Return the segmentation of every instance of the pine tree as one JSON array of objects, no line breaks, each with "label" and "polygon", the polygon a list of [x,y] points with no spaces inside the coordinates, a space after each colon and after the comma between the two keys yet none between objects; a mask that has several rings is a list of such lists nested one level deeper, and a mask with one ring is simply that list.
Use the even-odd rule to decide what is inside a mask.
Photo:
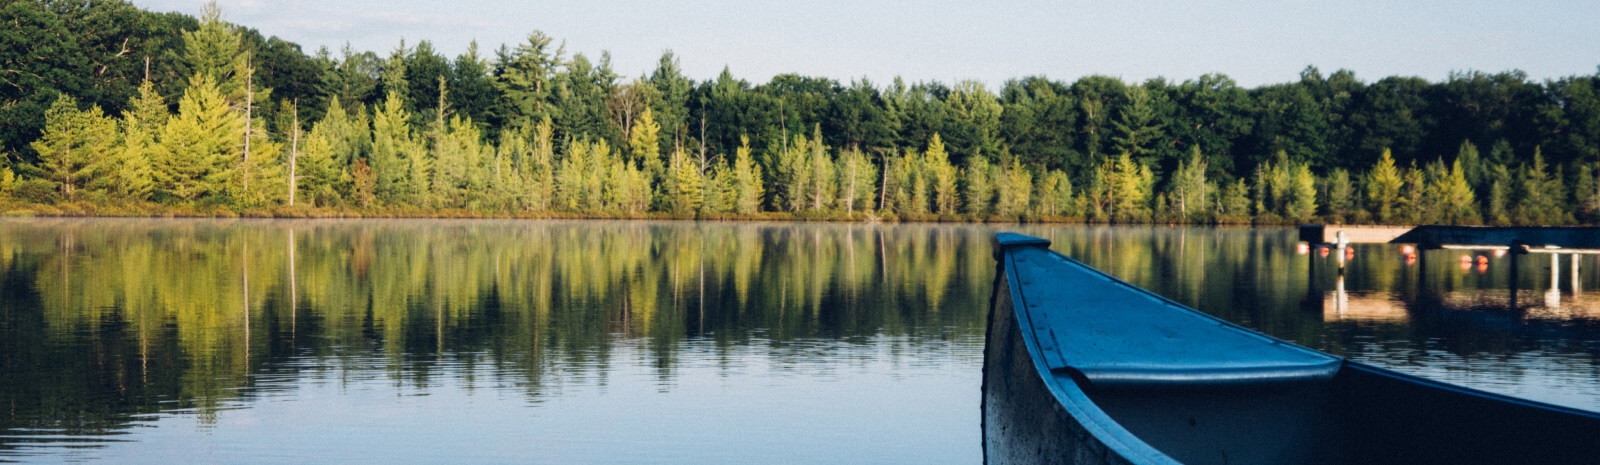
[{"label": "pine tree", "polygon": [[1287,211],[1287,217],[1302,221],[1308,220],[1315,215],[1316,208],[1315,197],[1316,199],[1315,177],[1306,163],[1290,163],[1296,165],[1291,170],[1289,186],[1289,197]]},{"label": "pine tree", "polygon": [[115,154],[117,133],[115,121],[104,116],[99,107],[95,106],[86,111],[78,109],[76,100],[63,93],[45,113],[46,123],[43,135],[30,145],[38,155],[38,163],[26,170],[55,184],[63,199],[74,200],[79,189],[96,182],[103,170],[95,170]]},{"label": "pine tree", "polygon": [[1148,90],[1140,86],[1128,86],[1126,92],[1127,104],[1120,108],[1117,120],[1112,123],[1116,131],[1113,141],[1117,150],[1127,152],[1142,164],[1147,163],[1155,151],[1155,146],[1160,135],[1161,127],[1151,94]]},{"label": "pine tree", "polygon": [[733,181],[731,171],[725,163],[714,163],[703,178],[707,181],[702,193],[701,211],[709,213],[725,213],[731,211],[733,200],[737,194]]},{"label": "pine tree", "polygon": [[924,178],[932,190],[933,198],[933,206],[938,214],[952,214],[956,213],[958,199],[957,186],[957,174],[956,170],[949,161],[948,153],[946,147],[938,133],[934,133],[930,138],[927,149],[924,153],[920,165],[924,169],[926,174]]},{"label": "pine tree", "polygon": [[628,195],[624,200],[623,209],[628,212],[642,212],[648,210],[653,202],[653,191],[649,174],[629,163],[622,163],[626,166],[624,173],[627,177]]},{"label": "pine tree", "polygon": [[1013,157],[1012,162],[1002,175],[1002,180],[999,184],[996,212],[1003,216],[1015,216],[1026,212],[1031,202],[1031,192],[1033,181],[1033,174],[1022,168],[1019,162]]},{"label": "pine tree", "polygon": [[307,205],[312,207],[334,205],[340,201],[339,187],[354,182],[335,161],[336,129],[341,123],[325,118],[313,127],[305,137],[296,160],[296,185],[297,195],[306,201]]},{"label": "pine tree", "polygon": [[1084,193],[1085,205],[1084,211],[1085,215],[1097,220],[1110,221],[1115,214],[1114,209],[1118,193],[1116,179],[1117,166],[1115,158],[1107,156],[1094,166],[1089,183]]},{"label": "pine tree", "polygon": [[411,197],[412,187],[408,181],[411,175],[412,154],[417,153],[410,126],[411,114],[404,109],[404,102],[399,91],[390,91],[380,108],[374,112],[373,123],[370,166],[375,177],[376,200],[381,203],[398,204],[406,202]]},{"label": "pine tree", "polygon": [[1073,214],[1072,207],[1072,187],[1069,177],[1063,172],[1059,170],[1051,170],[1041,177],[1038,189],[1040,197],[1039,207],[1042,214],[1052,216]]},{"label": "pine tree", "polygon": [[1433,206],[1429,204],[1427,195],[1428,191],[1425,172],[1417,167],[1414,160],[1412,166],[1403,170],[1401,175],[1404,182],[1399,203],[1401,215],[1396,215],[1404,221],[1415,224],[1428,224],[1435,223]]},{"label": "pine tree", "polygon": [[562,60],[559,50],[553,52],[549,49],[553,39],[541,31],[533,31],[524,43],[511,50],[501,48],[496,66],[494,85],[503,97],[507,120],[524,124],[531,124],[555,118],[550,102],[554,88],[551,82]]},{"label": "pine tree", "polygon": [[459,116],[452,116],[436,144],[433,184],[433,194],[435,205],[451,208],[469,208],[481,197],[486,178],[486,160],[491,157],[485,153],[489,148],[483,144],[481,135],[475,125],[469,120],[464,120]]},{"label": "pine tree", "polygon": [[183,32],[183,42],[182,62],[188,69],[189,76],[202,75],[219,87],[221,95],[231,98],[242,94],[243,82],[234,75],[244,64],[245,59],[242,44],[242,36],[229,25],[221,20],[221,13],[215,1],[210,1],[202,9],[199,27],[192,31]]},{"label": "pine tree", "polygon": [[1600,194],[1596,191],[1600,188],[1596,181],[1595,165],[1590,163],[1576,163],[1577,171],[1574,176],[1571,203],[1576,206],[1576,217],[1580,223],[1594,224],[1600,217]]},{"label": "pine tree", "polygon": [[1504,165],[1494,165],[1490,171],[1490,193],[1488,201],[1488,222],[1494,225],[1508,225],[1511,221],[1509,209],[1510,201],[1510,191],[1512,182],[1511,175]]},{"label": "pine tree", "polygon": [[526,139],[506,131],[501,133],[501,143],[492,148],[493,157],[490,161],[490,176],[487,182],[488,196],[484,204],[488,208],[501,211],[518,212],[527,210],[527,191],[523,174],[514,163],[519,155],[527,151]]},{"label": "pine tree", "polygon": [[1372,210],[1381,222],[1389,222],[1395,219],[1394,208],[1399,199],[1401,190],[1405,182],[1395,165],[1389,149],[1386,148],[1373,168],[1368,172],[1367,187],[1367,199]]},{"label": "pine tree", "polygon": [[1285,151],[1280,149],[1275,154],[1271,163],[1266,163],[1261,166],[1262,175],[1258,177],[1257,189],[1263,193],[1264,204],[1268,213],[1290,217],[1295,216],[1290,213],[1290,203],[1294,195],[1293,176],[1294,168]]},{"label": "pine tree", "polygon": [[1120,195],[1117,210],[1122,216],[1119,220],[1130,221],[1144,221],[1149,219],[1149,197],[1154,187],[1154,174],[1150,168],[1133,160],[1128,152],[1123,152],[1117,160],[1117,173],[1115,177]]},{"label": "pine tree", "polygon": [[1325,203],[1327,212],[1341,222],[1350,216],[1353,203],[1354,187],[1348,171],[1341,168],[1332,169],[1324,182],[1326,195]]},{"label": "pine tree", "polygon": [[1149,189],[1154,183],[1154,175],[1150,169],[1134,161],[1129,153],[1125,152],[1114,158],[1108,157],[1100,169],[1101,174],[1097,176],[1103,184],[1105,214],[1111,221],[1138,221],[1148,219],[1149,215],[1148,203]]},{"label": "pine tree", "polygon": [[777,162],[777,177],[774,187],[779,188],[782,195],[782,206],[790,211],[799,211],[807,206],[808,197],[807,193],[812,191],[809,182],[812,178],[811,172],[812,166],[807,155],[808,140],[802,134],[796,134],[788,146],[780,150]]},{"label": "pine tree", "polygon": [[8,167],[0,167],[0,199],[5,199],[10,197],[15,188],[17,179],[16,174]]},{"label": "pine tree", "polygon": [[554,174],[555,186],[555,204],[558,208],[569,211],[599,211],[603,203],[602,190],[605,165],[601,163],[609,156],[609,146],[600,141],[591,144],[586,140],[568,140],[564,155],[558,163]]},{"label": "pine tree", "polygon": [[875,185],[878,178],[878,170],[860,150],[850,149],[841,154],[838,161],[838,179],[836,183],[839,193],[837,204],[847,213],[852,215],[857,211],[872,210],[875,197]]},{"label": "pine tree", "polygon": [[616,159],[616,155],[608,143],[603,139],[596,139],[589,142],[587,169],[581,172],[584,192],[582,207],[584,211],[594,212],[604,209],[603,187],[604,183],[605,169],[612,161]]},{"label": "pine tree", "polygon": [[628,136],[629,152],[629,160],[635,163],[646,163],[652,160],[658,160],[660,156],[659,136],[660,126],[654,121],[653,112],[646,106],[641,113],[634,120]]},{"label": "pine tree", "polygon": [[241,153],[242,139],[236,136],[242,132],[244,125],[242,115],[232,110],[211,78],[203,74],[198,74],[191,78],[179,105],[179,112],[168,120],[162,128],[159,138],[160,148],[155,158],[155,177],[158,191],[186,203],[191,202],[203,196],[222,192],[226,184],[220,181],[231,166],[232,159]]},{"label": "pine tree", "polygon": [[324,142],[328,144],[328,155],[334,166],[342,168],[352,165],[356,159],[365,157],[371,148],[373,141],[371,124],[368,120],[365,107],[357,106],[353,115],[345,109],[341,101],[336,98],[331,100],[323,118],[314,126],[314,131],[319,131]]},{"label": "pine tree", "polygon": [[156,92],[152,83],[145,81],[140,85],[138,95],[132,98],[124,112],[122,124],[123,142],[120,152],[111,158],[112,163],[104,169],[110,174],[103,178],[106,182],[95,188],[105,190],[114,196],[130,200],[142,201],[149,197],[154,186],[154,171],[152,160],[158,150],[156,136],[169,117],[165,101]]},{"label": "pine tree", "polygon": [[702,198],[703,181],[696,167],[681,150],[674,150],[669,167],[671,175],[669,181],[669,196],[668,201],[672,212],[683,214],[698,212]]},{"label": "pine tree", "polygon": [[531,128],[530,136],[531,147],[527,159],[523,163],[530,208],[537,211],[545,211],[552,208],[556,194],[555,163],[553,136],[553,124],[548,120],[543,120]]},{"label": "pine tree", "polygon": [[1487,165],[1481,157],[1477,147],[1469,140],[1464,140],[1458,150],[1456,162],[1460,164],[1464,173],[1464,177],[1469,187],[1474,190],[1484,189],[1488,181],[1489,173]]},{"label": "pine tree", "polygon": [[605,164],[603,171],[605,175],[602,191],[606,208],[621,211],[626,211],[624,205],[628,203],[630,183],[626,162],[612,162]]},{"label": "pine tree", "polygon": [[976,216],[987,216],[994,198],[996,180],[991,174],[990,163],[983,155],[975,155],[967,158],[968,163],[963,172],[965,179],[964,205],[966,213]]},{"label": "pine tree", "polygon": [[1536,147],[1531,163],[1522,167],[1518,181],[1518,190],[1519,197],[1514,218],[1517,223],[1527,225],[1551,225],[1564,223],[1564,214],[1560,209],[1559,201],[1563,197],[1559,176],[1551,177],[1542,155],[1540,148]]},{"label": "pine tree", "polygon": [[1188,221],[1193,221],[1203,216],[1208,209],[1207,174],[1209,164],[1202,155],[1198,145],[1193,145],[1191,156],[1187,162],[1181,160],[1172,177],[1170,199],[1175,203],[1178,214]]},{"label": "pine tree", "polygon": [[926,157],[913,150],[907,150],[892,159],[886,176],[887,192],[893,192],[886,196],[893,205],[894,211],[901,214],[928,214],[929,203],[928,198],[928,175],[924,165]]},{"label": "pine tree", "polygon": [[450,131],[455,125],[446,122],[446,116],[449,114],[447,80],[444,76],[437,76],[437,100],[434,109],[434,118],[428,129],[426,136],[429,142],[432,161],[432,177],[430,185],[429,203],[437,207],[458,208],[463,207],[464,193],[461,189],[466,182],[468,166],[467,155],[453,137]]},{"label": "pine tree", "polygon": [[810,166],[807,172],[807,182],[810,207],[813,211],[823,211],[832,207],[831,203],[836,197],[837,187],[833,162],[823,142],[820,125],[815,126],[813,136],[808,147],[808,154],[807,161]]},{"label": "pine tree", "polygon": [[742,214],[752,214],[758,211],[761,203],[763,191],[761,169],[752,160],[748,137],[741,136],[741,146],[737,149],[733,169],[734,184],[736,195],[733,208],[735,212]]},{"label": "pine tree", "polygon": [[1442,210],[1441,221],[1452,224],[1475,224],[1479,222],[1479,216],[1476,208],[1477,202],[1466,175],[1462,160],[1458,158],[1444,178],[1433,182],[1438,192],[1438,207]]},{"label": "pine tree", "polygon": [[1222,191],[1218,200],[1219,204],[1219,219],[1231,222],[1243,222],[1249,220],[1250,200],[1248,194],[1250,189],[1245,180],[1241,178],[1225,187]]},{"label": "pine tree", "polygon": [[246,53],[245,60],[234,76],[242,76],[244,85],[239,88],[242,98],[234,97],[236,104],[241,105],[244,127],[240,134],[242,150],[229,161],[230,169],[217,174],[219,182],[227,186],[227,192],[233,205],[247,208],[263,206],[284,201],[287,190],[283,156],[280,143],[269,138],[265,125],[256,122],[261,116],[253,110],[258,99],[264,101],[270,94],[270,90],[254,85],[254,69]]}]

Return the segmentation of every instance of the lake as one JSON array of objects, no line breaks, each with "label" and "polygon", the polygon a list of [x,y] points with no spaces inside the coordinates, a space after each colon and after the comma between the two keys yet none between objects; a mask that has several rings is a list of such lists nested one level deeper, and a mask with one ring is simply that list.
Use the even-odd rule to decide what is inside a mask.
[{"label": "lake", "polygon": [[1051,238],[1055,249],[1131,282],[1221,318],[1330,353],[1444,381],[1579,408],[1600,411],[1600,265],[1585,257],[1575,282],[1566,256],[1556,265],[1561,284],[1551,293],[1549,257],[1521,259],[1513,289],[1510,257],[1436,250],[1413,262],[1391,246],[1359,246],[1343,276],[1331,256],[1297,250],[1293,229],[1085,226],[577,221],[0,219],[0,461],[140,463],[980,463],[979,387],[987,303],[994,275],[989,236],[1002,229]]}]

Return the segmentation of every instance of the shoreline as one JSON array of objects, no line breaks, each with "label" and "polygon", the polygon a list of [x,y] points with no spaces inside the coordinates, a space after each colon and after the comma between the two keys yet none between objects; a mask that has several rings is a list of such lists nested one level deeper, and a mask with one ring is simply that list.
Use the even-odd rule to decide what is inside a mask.
[{"label": "shoreline", "polygon": [[0,218],[104,218],[195,219],[503,219],[542,220],[649,220],[727,222],[903,223],[1116,225],[1182,226],[1288,226],[1305,223],[1341,224],[1383,226],[1383,223],[1353,223],[1316,218],[1306,221],[1181,221],[1175,220],[1111,221],[1072,216],[1029,215],[1009,216],[975,216],[967,214],[920,214],[898,215],[893,213],[859,212],[852,214],[801,212],[762,212],[753,214],[721,213],[686,214],[665,212],[573,212],[551,211],[511,213],[468,210],[380,209],[331,209],[311,207],[278,207],[238,211],[222,206],[190,207],[153,204],[101,205],[80,202],[60,204],[0,203]]}]

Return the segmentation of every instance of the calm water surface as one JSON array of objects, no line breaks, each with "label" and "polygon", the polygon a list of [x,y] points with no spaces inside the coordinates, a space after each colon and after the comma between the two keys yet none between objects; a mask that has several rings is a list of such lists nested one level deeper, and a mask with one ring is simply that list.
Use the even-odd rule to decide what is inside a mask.
[{"label": "calm water surface", "polygon": [[[981,462],[978,397],[986,306],[993,275],[988,226],[930,225],[460,221],[38,220],[0,220],[0,461],[140,463],[976,463]],[[1562,282],[1551,294],[1548,257],[1522,260],[1513,293],[1510,258],[1490,256],[1485,266],[1461,265],[1458,252],[1437,251],[1412,264],[1389,247],[1362,246],[1342,279],[1331,259],[1297,253],[1291,230],[1140,227],[1005,227],[1055,240],[1054,249],[1219,317],[1329,352],[1444,381],[1591,410],[1600,410],[1600,274],[1593,259],[1584,259],[1575,290],[1567,257],[1557,264]]]}]

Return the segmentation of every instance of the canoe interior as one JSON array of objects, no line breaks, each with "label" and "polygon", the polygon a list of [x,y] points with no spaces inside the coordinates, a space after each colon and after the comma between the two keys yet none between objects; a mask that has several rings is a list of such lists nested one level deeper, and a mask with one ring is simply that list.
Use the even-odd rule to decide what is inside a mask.
[{"label": "canoe interior", "polygon": [[1284,463],[1336,464],[1483,463],[1597,463],[1600,459],[1600,420],[1588,415],[1434,383],[1351,362],[1331,381],[1280,386],[1226,389],[1085,390],[1090,400],[1131,433],[1182,464],[1261,464]]},{"label": "canoe interior", "polygon": [[[1044,312],[1094,300],[1053,295],[1035,308],[1019,309],[1018,302],[1038,302],[1041,275],[1018,275],[1008,254],[997,254],[1001,262],[996,278],[984,366],[983,409],[985,458],[987,463],[1174,463],[1201,464],[1600,463],[1600,415],[1457,387],[1336,358],[1333,376],[1253,376],[1246,382],[1216,382],[1215,377],[1199,377],[1179,383],[1167,371],[1145,383],[1122,376],[1097,383],[1092,370],[1076,370],[1074,357],[1084,357],[1091,368],[1133,359],[1136,351],[1098,359],[1082,351],[1057,351],[1068,356],[1054,359],[1045,355],[1054,345],[1100,344],[1099,335],[1073,333],[1103,326],[1050,319]],[[1051,275],[1078,274],[1080,285],[1085,273],[1104,276],[1090,267],[1058,255],[1046,268]],[[1113,278],[1105,283],[1147,294],[1142,290]],[[1266,343],[1306,350],[1253,332]],[[1168,371],[1181,369],[1184,358],[1160,366]],[[1156,297],[1183,312],[1198,313]],[[1187,360],[1203,365],[1212,361],[1201,357]],[[1176,353],[1168,346],[1152,353]]]}]

